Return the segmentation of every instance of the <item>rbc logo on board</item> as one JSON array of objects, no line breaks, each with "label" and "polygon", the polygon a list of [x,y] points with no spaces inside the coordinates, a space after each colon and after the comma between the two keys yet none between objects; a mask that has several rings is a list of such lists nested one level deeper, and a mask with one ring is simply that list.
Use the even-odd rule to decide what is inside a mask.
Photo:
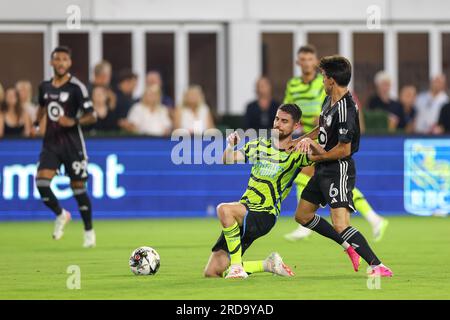
[{"label": "rbc logo on board", "polygon": [[404,201],[405,209],[410,213],[421,215],[447,215],[450,211],[450,141],[446,140],[424,139],[410,139],[405,141],[404,151]]}]

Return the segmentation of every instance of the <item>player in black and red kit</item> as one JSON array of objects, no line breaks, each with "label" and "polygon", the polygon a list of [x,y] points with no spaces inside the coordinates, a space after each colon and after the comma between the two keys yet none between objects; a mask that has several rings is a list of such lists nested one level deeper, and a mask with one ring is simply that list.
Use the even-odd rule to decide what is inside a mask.
[{"label": "player in black and red kit", "polygon": [[[345,246],[351,245],[354,249],[370,266],[369,274],[379,276],[392,276],[391,270],[382,264],[370,247],[363,235],[355,228],[350,225],[350,213],[355,211],[352,196],[352,190],[355,186],[356,172],[354,161],[351,156],[359,150],[360,133],[358,109],[347,87],[351,78],[351,64],[347,59],[341,56],[329,56],[321,59],[319,66],[322,72],[324,85],[327,96],[323,103],[318,126],[308,137],[303,139],[297,144],[297,149],[310,154],[309,159],[316,162],[315,172],[302,193],[300,202],[297,208],[295,219],[305,227],[315,231],[324,236],[330,238],[339,244]],[[318,207],[329,204],[333,226],[316,214]],[[356,255],[352,254],[350,249],[350,256],[357,272],[359,265]],[[316,137],[319,143],[315,142]]]},{"label": "player in black and red kit", "polygon": [[86,148],[82,132],[81,126],[92,124],[96,122],[96,116],[86,88],[82,82],[68,72],[71,66],[71,49],[61,46],[54,49],[51,55],[51,65],[54,71],[54,77],[47,81],[43,81],[39,87],[39,109],[36,123],[37,133],[44,134],[42,149],[40,154],[36,184],[44,204],[56,214],[56,218],[53,238],[58,240],[62,237],[65,224],[71,219],[70,213],[61,207],[50,187],[51,181],[63,163],[66,175],[70,177],[70,184],[77,202],[84,225],[84,247],[95,247],[96,239],[92,223],[92,212],[91,203],[86,190],[86,182],[88,177]]}]

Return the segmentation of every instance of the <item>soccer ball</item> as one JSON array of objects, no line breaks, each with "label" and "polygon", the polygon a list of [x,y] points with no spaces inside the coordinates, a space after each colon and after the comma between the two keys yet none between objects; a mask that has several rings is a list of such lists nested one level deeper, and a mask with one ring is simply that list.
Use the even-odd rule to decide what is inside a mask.
[{"label": "soccer ball", "polygon": [[154,275],[158,270],[160,266],[160,257],[156,250],[150,247],[143,246],[138,248],[133,251],[130,257],[129,261],[129,265],[132,272],[136,275]]}]

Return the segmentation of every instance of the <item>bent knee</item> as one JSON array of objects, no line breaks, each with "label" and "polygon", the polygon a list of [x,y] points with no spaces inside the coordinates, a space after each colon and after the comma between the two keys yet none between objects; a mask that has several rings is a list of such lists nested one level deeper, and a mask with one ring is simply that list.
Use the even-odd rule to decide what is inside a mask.
[{"label": "bent knee", "polygon": [[218,205],[216,209],[217,211],[217,215],[220,219],[220,217],[225,217],[231,214],[230,206],[226,203],[222,203]]}]

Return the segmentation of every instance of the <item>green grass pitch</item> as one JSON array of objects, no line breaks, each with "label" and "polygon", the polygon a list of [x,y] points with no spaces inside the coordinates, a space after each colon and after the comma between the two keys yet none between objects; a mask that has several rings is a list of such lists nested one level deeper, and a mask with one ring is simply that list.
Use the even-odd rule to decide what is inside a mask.
[{"label": "green grass pitch", "polygon": [[[355,273],[341,247],[317,234],[305,241],[293,243],[285,241],[282,236],[296,227],[292,218],[281,218],[270,234],[256,241],[244,255],[245,260],[257,260],[265,258],[271,251],[278,251],[297,274],[292,278],[277,277],[270,274],[255,274],[244,280],[206,279],[202,277],[202,271],[220,231],[219,221],[212,219],[179,219],[111,220],[95,221],[97,237],[97,247],[93,249],[82,249],[82,224],[78,221],[72,221],[67,227],[64,238],[58,242],[51,239],[53,222],[0,222],[0,299],[181,299],[185,300],[212,299],[446,299],[450,297],[450,219],[442,218],[402,217],[389,217],[390,225],[382,243],[370,243],[385,264],[392,268],[395,277],[381,280],[379,289],[369,289],[365,273],[366,265],[363,261],[361,272]],[[129,271],[128,258],[133,249],[145,245],[154,247],[161,255],[161,268],[155,276],[135,276]],[[71,265],[78,265],[81,271],[81,290],[67,290],[66,282],[69,276],[66,269]],[[360,229],[370,240],[370,226],[362,218],[353,218],[353,225]]]}]

